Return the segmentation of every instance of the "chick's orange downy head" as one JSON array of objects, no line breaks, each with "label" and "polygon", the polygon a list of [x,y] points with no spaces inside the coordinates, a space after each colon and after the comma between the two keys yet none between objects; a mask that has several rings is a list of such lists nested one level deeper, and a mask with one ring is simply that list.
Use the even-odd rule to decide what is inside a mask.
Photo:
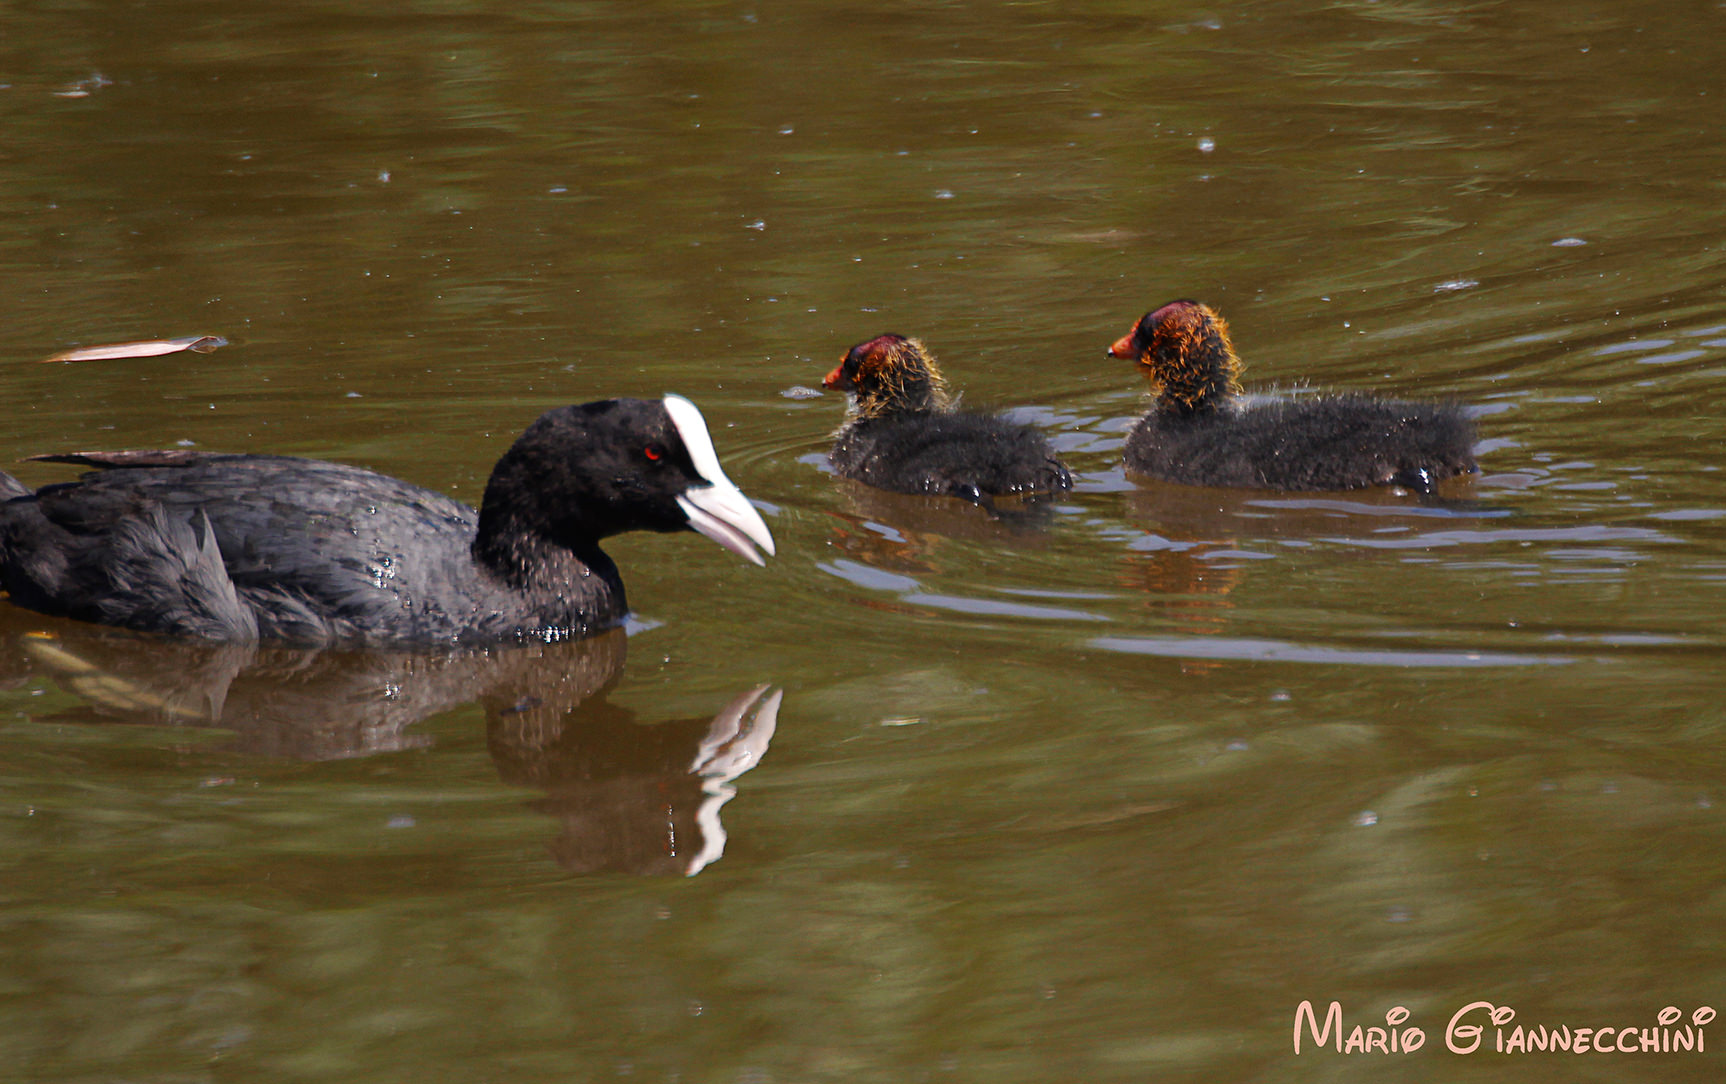
[{"label": "chick's orange downy head", "polygon": [[852,347],[823,381],[824,388],[849,392],[854,395],[858,411],[866,416],[876,416],[896,410],[944,409],[948,404],[944,381],[931,355],[919,340],[895,334],[883,334]]},{"label": "chick's orange downy head", "polygon": [[1239,376],[1243,365],[1232,346],[1226,321],[1213,310],[1197,301],[1184,299],[1171,302],[1141,317],[1129,333],[1110,345],[1109,356],[1138,361],[1154,385],[1162,405],[1185,413],[1217,408],[1240,393]]}]

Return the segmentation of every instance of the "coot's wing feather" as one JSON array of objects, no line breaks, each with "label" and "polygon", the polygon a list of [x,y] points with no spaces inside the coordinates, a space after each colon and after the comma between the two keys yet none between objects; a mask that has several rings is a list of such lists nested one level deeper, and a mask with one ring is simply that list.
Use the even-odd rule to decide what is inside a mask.
[{"label": "coot's wing feather", "polygon": [[216,640],[251,641],[259,635],[252,609],[241,601],[224,568],[213,530],[206,517],[178,517],[158,504],[143,505],[101,536],[74,536],[74,542],[46,552],[47,546],[36,551],[35,580],[27,585],[9,578],[8,586],[22,602],[32,586],[54,596],[55,606],[35,608],[124,627],[178,632]]},{"label": "coot's wing feather", "polygon": [[160,473],[168,486],[158,499],[170,507],[199,508],[211,519],[227,570],[240,594],[255,611],[263,637],[300,641],[369,639],[383,632],[390,638],[439,639],[450,626],[459,627],[481,593],[472,590],[477,574],[468,552],[476,529],[474,510],[443,495],[389,477],[342,464],[271,457],[246,457]]},{"label": "coot's wing feather", "polygon": [[[65,593],[122,568],[132,586],[119,603],[103,601],[101,621],[164,631],[210,635],[207,628],[182,616],[185,610],[216,609],[228,614],[218,587],[204,583],[221,578],[256,627],[249,637],[241,626],[221,638],[273,637],[307,642],[359,638],[389,623],[398,639],[402,609],[412,613],[407,624],[440,623],[448,608],[445,587],[475,577],[466,553],[475,529],[472,509],[439,494],[352,466],[285,457],[221,455],[184,451],[156,453],[79,453],[72,461],[100,468],[71,483],[43,488],[35,503],[42,517],[64,535],[43,544],[59,546],[66,564],[80,569]],[[215,577],[211,546],[218,550],[223,577]],[[192,527],[198,523],[208,527],[202,539]]]}]

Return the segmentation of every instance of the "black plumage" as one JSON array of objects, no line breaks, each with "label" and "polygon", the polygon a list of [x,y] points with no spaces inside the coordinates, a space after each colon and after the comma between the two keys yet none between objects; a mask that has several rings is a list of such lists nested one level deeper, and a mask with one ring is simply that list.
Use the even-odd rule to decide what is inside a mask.
[{"label": "black plumage", "polygon": [[985,505],[991,497],[1024,494],[1051,494],[1071,488],[1071,477],[1040,431],[995,415],[955,409],[935,361],[920,341],[897,335],[883,335],[853,347],[826,378],[823,386],[852,393],[849,417],[836,435],[829,457],[839,475],[895,492],[940,496],[951,495]]},{"label": "black plumage", "polygon": [[1359,393],[1248,402],[1238,384],[1241,364],[1230,340],[1226,323],[1209,307],[1184,299],[1147,314],[1108,351],[1111,356],[1138,360],[1152,383],[1157,404],[1129,433],[1124,458],[1130,471],[1182,484],[1298,491],[1346,490],[1390,483],[1425,492],[1442,479],[1477,470],[1473,454],[1474,426],[1463,405],[1448,401],[1386,399]]},{"label": "black plumage", "polygon": [[536,421],[496,464],[478,511],[441,494],[357,467],[299,458],[177,451],[97,452],[37,457],[95,467],[78,480],[30,491],[6,475],[0,506],[0,582],[15,604],[41,612],[146,631],[231,641],[271,639],[302,643],[496,642],[513,638],[559,639],[585,636],[617,624],[628,610],[621,577],[597,543],[619,531],[695,529],[759,563],[750,541],[773,552],[766,526],[720,469],[699,410],[670,395],[663,402],[612,400],[552,410]]},{"label": "black plumage", "polygon": [[1154,410],[1134,426],[1126,445],[1126,463],[1133,471],[1183,484],[1299,491],[1346,490],[1381,484],[1397,484],[1425,491],[1437,480],[1475,469],[1469,451],[1473,428],[1460,411],[1444,403],[1386,400],[1358,393],[1302,400],[1274,401],[1250,407],[1181,415]]}]

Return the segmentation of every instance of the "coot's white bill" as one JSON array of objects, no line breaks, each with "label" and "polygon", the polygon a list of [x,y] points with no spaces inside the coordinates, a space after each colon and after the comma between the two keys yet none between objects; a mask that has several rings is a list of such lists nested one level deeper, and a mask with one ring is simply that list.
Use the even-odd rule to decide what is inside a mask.
[{"label": "coot's white bill", "polygon": [[688,518],[691,528],[757,565],[764,565],[764,560],[755,548],[756,544],[769,555],[775,554],[775,546],[769,530],[757,511],[723,472],[701,411],[689,400],[679,395],[666,395],[663,403],[699,474],[711,484],[704,486],[692,486],[676,499]]}]

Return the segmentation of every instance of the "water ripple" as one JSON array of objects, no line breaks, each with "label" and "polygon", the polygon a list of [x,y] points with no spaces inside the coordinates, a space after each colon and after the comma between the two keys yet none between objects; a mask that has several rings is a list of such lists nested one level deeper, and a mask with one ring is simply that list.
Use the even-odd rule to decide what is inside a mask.
[{"label": "water ripple", "polygon": [[1046,620],[1058,620],[1108,622],[1108,617],[1081,610],[998,600],[989,600],[919,592],[902,595],[902,601],[950,611],[982,616],[999,616]]},{"label": "water ripple", "polygon": [[1515,528],[1500,530],[1461,529],[1431,532],[1412,537],[1390,538],[1327,538],[1321,540],[1376,549],[1409,549],[1488,544],[1561,541],[1588,542],[1635,541],[1659,544],[1677,543],[1679,539],[1663,532],[1646,528],[1586,525],[1577,527],[1551,528]]},{"label": "water ripple", "polygon": [[1373,650],[1333,647],[1264,639],[1157,637],[1098,637],[1088,642],[1093,648],[1127,654],[1177,658],[1330,664],[1384,667],[1473,668],[1572,664],[1577,658],[1559,655],[1537,655],[1500,652],[1419,650]]}]

